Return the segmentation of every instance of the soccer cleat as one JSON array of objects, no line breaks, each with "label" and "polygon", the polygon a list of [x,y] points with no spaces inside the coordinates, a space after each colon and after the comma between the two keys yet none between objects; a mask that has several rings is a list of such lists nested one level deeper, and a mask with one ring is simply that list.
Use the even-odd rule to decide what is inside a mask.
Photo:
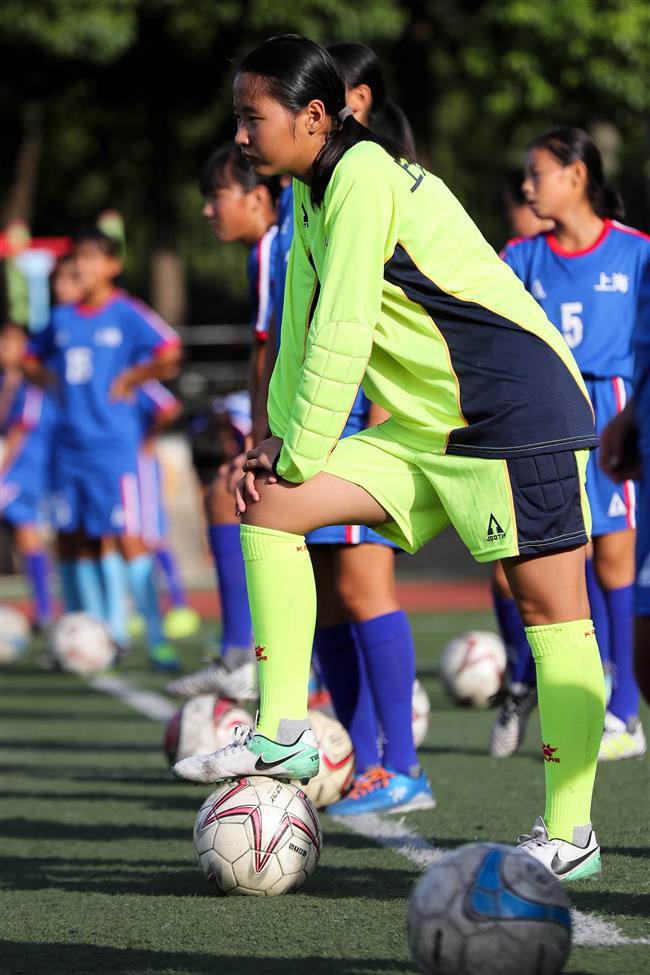
[{"label": "soccer cleat", "polygon": [[[227,697],[237,700],[255,700],[258,696],[256,666],[254,661],[249,659],[242,663],[242,656],[231,651],[226,658],[218,657],[206,667],[194,673],[178,679],[167,685],[166,690],[169,694],[181,697],[190,698],[203,694],[213,693],[220,697]],[[245,651],[248,657],[250,651]]]},{"label": "soccer cleat", "polygon": [[351,791],[342,799],[326,808],[329,815],[348,816],[374,812],[400,813],[418,809],[429,809],[435,807],[436,801],[424,772],[414,777],[382,767],[375,767],[356,777]]},{"label": "soccer cleat", "polygon": [[159,643],[149,649],[148,654],[149,662],[154,669],[162,671],[175,671],[179,669],[180,663],[178,655],[174,647],[167,643]]},{"label": "soccer cleat", "polygon": [[192,636],[200,629],[201,623],[201,618],[197,612],[191,608],[186,606],[179,606],[171,609],[166,613],[163,619],[163,630],[164,634],[168,639],[173,640],[185,639]]},{"label": "soccer cleat", "polygon": [[537,689],[521,683],[514,683],[507,690],[500,711],[491,729],[489,748],[489,753],[494,757],[509,757],[517,751],[522,743],[530,716],[537,704]]},{"label": "soccer cleat", "polygon": [[601,855],[595,833],[590,826],[586,845],[579,845],[557,838],[550,838],[543,817],[537,817],[530,834],[519,836],[517,848],[524,850],[535,858],[561,881],[581,880],[600,876],[602,872]]},{"label": "soccer cleat", "polygon": [[609,761],[616,761],[631,758],[642,757],[646,751],[646,740],[642,725],[638,717],[632,717],[626,723],[611,712],[607,711],[605,715],[604,730],[601,742],[598,760],[602,762]]},{"label": "soccer cleat", "polygon": [[189,757],[172,766],[172,773],[178,778],[200,783],[215,783],[226,779],[251,776],[266,776],[282,780],[300,780],[304,785],[319,772],[319,755],[316,740],[311,730],[307,727],[291,744],[283,744],[268,738],[243,725],[236,725],[231,742],[213,753]]}]

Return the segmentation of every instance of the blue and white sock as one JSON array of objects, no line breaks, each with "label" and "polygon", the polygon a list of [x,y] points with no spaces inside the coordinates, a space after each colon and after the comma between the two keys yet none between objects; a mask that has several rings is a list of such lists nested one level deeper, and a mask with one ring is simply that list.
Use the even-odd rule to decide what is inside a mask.
[{"label": "blue and white sock", "polygon": [[149,646],[154,647],[164,642],[161,614],[154,576],[155,564],[153,555],[143,554],[126,563],[129,586],[138,610],[146,622]]},{"label": "blue and white sock", "polygon": [[535,664],[516,602],[512,597],[505,597],[501,595],[493,588],[492,594],[495,613],[503,641],[506,647],[510,683],[524,684],[530,687],[536,687]]},{"label": "blue and white sock", "polygon": [[76,576],[80,601],[82,610],[88,613],[96,619],[106,621],[106,615],[101,568],[98,560],[86,558],[80,558],[76,564]]},{"label": "blue and white sock", "polygon": [[634,675],[633,664],[633,586],[627,586],[614,590],[604,591],[609,616],[610,648],[614,679],[613,689],[607,709],[627,724],[629,718],[638,716],[639,709],[639,688]]},{"label": "blue and white sock", "polygon": [[128,583],[124,558],[117,552],[109,552],[101,557],[101,566],[104,584],[106,621],[113,638],[120,647],[127,647],[129,643],[128,620]]},{"label": "blue and white sock", "polygon": [[384,741],[382,761],[383,765],[403,774],[412,774],[419,766],[412,735],[412,698],[415,675],[415,650],[410,625],[404,611],[400,610],[354,624],[354,628],[364,660],[377,719],[383,731]]},{"label": "blue and white sock", "polygon": [[52,603],[49,588],[49,561],[44,551],[25,555],[24,560],[25,569],[30,581],[32,592],[36,622],[42,626],[47,625],[52,620]]},{"label": "blue and white sock", "polygon": [[248,647],[252,639],[252,625],[246,583],[245,569],[240,540],[240,526],[230,524],[210,525],[208,531],[210,548],[216,572],[222,615],[222,653],[225,658],[230,647]]},{"label": "blue and white sock", "polygon": [[370,768],[382,764],[378,747],[378,729],[373,702],[364,661],[351,624],[344,623],[331,627],[317,627],[314,636],[314,644],[323,680],[330,693],[337,718],[349,733],[354,748],[357,773],[361,773]]}]

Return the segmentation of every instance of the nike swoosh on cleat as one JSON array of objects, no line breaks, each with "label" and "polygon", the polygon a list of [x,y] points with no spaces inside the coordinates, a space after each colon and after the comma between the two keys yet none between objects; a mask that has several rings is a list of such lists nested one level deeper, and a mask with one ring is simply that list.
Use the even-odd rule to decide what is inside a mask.
[{"label": "nike swoosh on cleat", "polygon": [[591,857],[597,850],[592,849],[583,856],[574,860],[569,861],[565,861],[560,858],[556,852],[551,863],[551,869],[556,875],[561,876],[569,872]]},{"label": "nike swoosh on cleat", "polygon": [[272,762],[265,762],[261,756],[259,756],[255,764],[255,768],[258,770],[263,771],[269,770],[283,764],[293,758],[303,753],[299,751],[287,756],[286,756],[279,760]]}]

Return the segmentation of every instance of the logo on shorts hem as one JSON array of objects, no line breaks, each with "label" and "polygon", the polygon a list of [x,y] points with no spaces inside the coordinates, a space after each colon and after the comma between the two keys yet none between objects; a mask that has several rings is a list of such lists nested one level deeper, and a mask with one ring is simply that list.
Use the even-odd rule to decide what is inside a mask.
[{"label": "logo on shorts hem", "polygon": [[505,536],[505,532],[494,515],[495,514],[491,513],[488,525],[486,537],[488,542],[502,540]]}]

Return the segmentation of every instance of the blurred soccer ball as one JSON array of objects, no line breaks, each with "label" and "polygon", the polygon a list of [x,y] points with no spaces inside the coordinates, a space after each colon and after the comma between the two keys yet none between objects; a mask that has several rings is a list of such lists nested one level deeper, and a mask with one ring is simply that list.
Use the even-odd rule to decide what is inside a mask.
[{"label": "blurred soccer ball", "polygon": [[230,741],[236,725],[246,725],[253,728],[254,720],[251,715],[228,698],[220,698],[215,695],[207,694],[198,696],[185,702],[174,714],[167,725],[164,740],[164,748],[170,765],[193,755],[213,752],[222,747]]},{"label": "blurred soccer ball", "polygon": [[503,642],[495,633],[480,631],[469,631],[453,639],[444,649],[439,666],[439,673],[447,691],[457,702],[479,708],[485,708],[489,706],[493,697],[500,689],[506,665],[506,654]]},{"label": "blurred soccer ball", "polygon": [[11,606],[0,604],[0,665],[9,665],[23,655],[27,647],[30,634],[30,624],[26,617],[18,610]]},{"label": "blurred soccer ball", "polygon": [[102,671],[114,663],[115,653],[115,646],[106,625],[84,612],[65,613],[55,625],[52,636],[52,649],[56,660],[63,669],[82,675],[88,675]]},{"label": "blurred soccer ball", "polygon": [[222,894],[278,895],[298,890],[313,872],[320,856],[322,837],[318,815],[313,805],[302,790],[291,784],[265,777],[254,777],[223,782],[203,804],[196,818],[193,841],[199,864],[211,884]]},{"label": "blurred soccer ball", "polygon": [[318,744],[320,763],[319,773],[304,787],[304,791],[318,809],[338,801],[348,789],[353,779],[355,768],[355,758],[352,743],[347,732],[339,721],[320,711],[309,711],[310,723]]},{"label": "blurred soccer ball", "polygon": [[413,684],[412,705],[412,730],[414,743],[416,748],[420,746],[425,738],[429,727],[430,707],[430,702],[428,694],[420,682],[416,679]]},{"label": "blurred soccer ball", "polygon": [[553,975],[560,972],[569,953],[571,941],[571,925],[568,896],[552,873],[526,852],[501,844],[478,843],[460,848],[445,855],[431,866],[414,888],[408,907],[407,930],[411,957],[420,971],[426,975],[435,975],[454,972],[458,975]]}]

